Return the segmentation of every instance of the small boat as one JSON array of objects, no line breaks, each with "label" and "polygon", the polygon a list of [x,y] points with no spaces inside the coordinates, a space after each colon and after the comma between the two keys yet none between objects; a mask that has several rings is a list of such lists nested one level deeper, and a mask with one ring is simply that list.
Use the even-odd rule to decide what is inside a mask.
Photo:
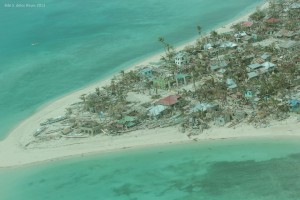
[{"label": "small boat", "polygon": [[33,43],[30,45],[34,46],[40,44],[37,42]]},{"label": "small boat", "polygon": [[52,124],[57,122],[62,121],[68,118],[65,116],[59,116],[55,118],[50,118],[45,121],[45,122],[39,124],[42,126],[49,124]]},{"label": "small boat", "polygon": [[48,128],[44,126],[36,130],[36,132],[34,134],[35,137],[39,135],[47,129]]}]

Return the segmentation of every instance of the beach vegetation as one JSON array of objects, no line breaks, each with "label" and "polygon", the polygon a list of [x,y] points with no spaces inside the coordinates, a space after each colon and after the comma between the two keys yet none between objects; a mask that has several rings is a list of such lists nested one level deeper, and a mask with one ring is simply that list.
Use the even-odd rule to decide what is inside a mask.
[{"label": "beach vegetation", "polygon": [[254,13],[249,16],[250,19],[254,21],[261,21],[266,15],[266,13],[258,8],[257,9]]},{"label": "beach vegetation", "polygon": [[199,134],[209,128],[217,126],[224,126],[233,127],[240,123],[248,123],[258,127],[265,127],[274,120],[283,120],[291,115],[291,99],[300,100],[299,85],[300,81],[299,40],[299,16],[293,11],[284,11],[290,4],[271,2],[269,9],[265,10],[258,9],[251,15],[246,23],[240,22],[232,26],[229,32],[211,31],[207,36],[202,35],[202,26],[196,26],[200,37],[194,44],[186,46],[183,50],[178,51],[162,37],[158,37],[158,42],[163,45],[164,53],[157,64],[149,64],[145,66],[140,66],[133,70],[123,70],[112,78],[109,84],[101,88],[97,87],[90,94],[84,94],[79,97],[81,102],[73,105],[66,109],[66,117],[62,121],[68,121],[73,131],[86,130],[96,134],[104,133],[114,135],[118,135],[137,130],[171,126],[178,126],[189,136]]}]

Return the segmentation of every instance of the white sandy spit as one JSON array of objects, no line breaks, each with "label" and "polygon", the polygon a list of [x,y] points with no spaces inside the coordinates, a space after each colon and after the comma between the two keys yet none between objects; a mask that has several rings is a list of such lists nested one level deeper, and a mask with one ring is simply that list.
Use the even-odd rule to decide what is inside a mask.
[{"label": "white sandy spit", "polygon": [[[108,136],[103,134],[89,138],[63,138],[59,140],[53,140],[42,143],[38,143],[25,147],[25,145],[32,141],[34,131],[39,128],[39,124],[49,118],[60,116],[65,114],[65,108],[78,101],[81,94],[86,94],[95,91],[96,86],[100,88],[110,83],[111,76],[105,79],[67,95],[44,106],[31,116],[18,125],[7,137],[6,139],[0,142],[0,168],[13,167],[45,161],[51,161],[73,156],[83,156],[87,154],[97,153],[101,153],[119,150],[126,148],[148,147],[150,146],[174,143],[194,142],[195,140],[202,141],[209,139],[217,139],[232,138],[249,137],[268,136],[270,137],[289,136],[293,137],[300,136],[300,126],[295,117],[281,122],[274,122],[271,127],[257,129],[251,126],[241,124],[234,128],[228,128],[224,127],[211,129],[193,138],[189,138],[186,133],[180,133],[177,127],[160,128],[147,130],[141,130],[118,136]],[[162,54],[158,54],[126,68],[126,70],[130,70],[136,68],[136,66],[145,65],[151,62],[157,62],[160,58]],[[220,33],[230,31],[230,27],[234,24],[239,22],[246,21],[251,13],[249,13],[244,16],[236,20],[231,23],[216,30]],[[193,41],[177,47],[177,50],[183,49],[187,45],[194,44],[196,41]],[[269,5],[265,3],[261,8],[265,8]]]}]

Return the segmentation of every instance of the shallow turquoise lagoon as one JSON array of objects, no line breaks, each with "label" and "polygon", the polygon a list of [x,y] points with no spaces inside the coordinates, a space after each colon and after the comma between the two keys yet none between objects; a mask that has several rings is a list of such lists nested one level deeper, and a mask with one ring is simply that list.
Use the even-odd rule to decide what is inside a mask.
[{"label": "shallow turquoise lagoon", "polygon": [[131,200],[136,199],[151,200],[155,199],[168,200],[298,200],[300,195],[300,141],[296,139],[286,139],[241,140],[231,140],[209,141],[180,145],[173,145],[136,150],[129,150],[101,155],[74,159],[21,168],[6,170],[0,170],[0,188],[1,200],[86,200],[90,199],[121,200]]},{"label": "shallow turquoise lagoon", "polygon": [[72,0],[44,0],[38,3],[45,3],[45,8],[7,8],[4,3],[13,3],[28,4],[37,3],[36,0],[16,1],[6,0],[0,6],[0,139],[4,138],[7,133],[14,125],[35,112],[38,107],[47,102],[92,82],[98,80],[150,55],[161,51],[162,47],[158,41],[158,37],[163,36],[172,44],[179,44],[197,36],[196,26],[200,24],[205,32],[232,19],[239,16],[263,2],[262,0],[192,0],[109,0],[86,1]]}]

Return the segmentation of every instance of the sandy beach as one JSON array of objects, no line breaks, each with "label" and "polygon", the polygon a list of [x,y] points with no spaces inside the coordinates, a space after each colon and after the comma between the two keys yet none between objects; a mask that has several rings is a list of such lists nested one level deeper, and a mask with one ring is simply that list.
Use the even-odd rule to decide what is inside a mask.
[{"label": "sandy beach", "polygon": [[[196,137],[190,138],[185,134],[178,131],[178,127],[160,128],[148,130],[137,131],[119,136],[108,136],[103,134],[88,138],[65,138],[58,140],[53,140],[43,143],[30,145],[27,149],[26,145],[33,140],[33,134],[35,130],[39,128],[39,124],[49,118],[64,115],[66,108],[70,105],[79,101],[80,95],[89,93],[94,91],[96,87],[100,88],[110,83],[111,76],[105,79],[66,95],[45,105],[29,118],[25,120],[10,132],[6,139],[0,142],[0,168],[13,167],[46,161],[52,161],[73,156],[83,156],[87,154],[109,152],[129,148],[137,148],[149,146],[176,143],[195,142],[195,140],[219,139],[243,137],[263,137],[300,136],[299,130],[300,125],[297,121],[296,117],[291,117],[284,121],[278,122],[274,122],[271,126],[257,129],[251,126],[241,124],[233,128],[215,128],[208,130]],[[158,62],[162,54],[157,54],[126,68],[126,71],[134,69],[138,66],[145,65],[151,62]],[[230,27],[234,24],[247,20],[252,11],[228,24],[215,30],[220,33],[230,31]],[[195,44],[195,39],[176,48],[178,51],[188,45]],[[261,8],[265,8],[269,5],[265,3]]]},{"label": "sandy beach", "polygon": [[99,154],[117,151],[126,149],[152,147],[154,148],[161,145],[176,144],[192,142],[205,142],[206,140],[250,138],[283,138],[291,137],[298,140],[300,135],[299,132],[300,124],[295,117],[291,117],[287,120],[273,123],[269,126],[264,128],[255,128],[249,125],[240,124],[236,127],[232,128],[223,127],[210,129],[197,136],[189,137],[185,134],[179,132],[177,127],[160,128],[149,130],[137,131],[119,136],[109,136],[101,134],[94,137],[78,139],[79,138],[73,138],[54,140],[41,144],[32,145],[30,148],[26,148],[17,140],[6,140],[0,144],[0,168],[7,168],[43,162],[49,162],[74,157],[79,157],[94,154]]}]

